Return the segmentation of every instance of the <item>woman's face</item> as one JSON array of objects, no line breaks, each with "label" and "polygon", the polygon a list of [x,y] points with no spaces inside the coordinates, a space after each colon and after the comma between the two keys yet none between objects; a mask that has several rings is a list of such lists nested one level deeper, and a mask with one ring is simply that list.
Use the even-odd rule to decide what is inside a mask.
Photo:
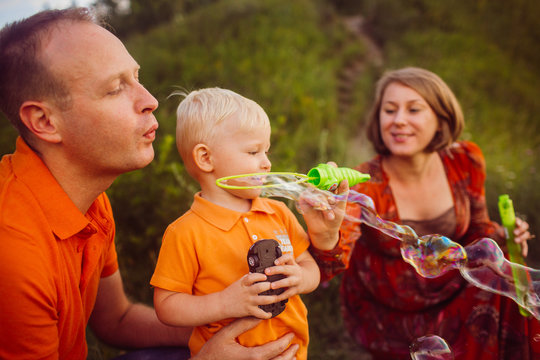
[{"label": "woman's face", "polygon": [[423,97],[411,88],[395,82],[388,85],[383,94],[379,116],[381,136],[384,143],[390,151],[392,155],[399,156],[411,157],[423,152],[431,141],[439,128],[439,124],[436,115]]}]

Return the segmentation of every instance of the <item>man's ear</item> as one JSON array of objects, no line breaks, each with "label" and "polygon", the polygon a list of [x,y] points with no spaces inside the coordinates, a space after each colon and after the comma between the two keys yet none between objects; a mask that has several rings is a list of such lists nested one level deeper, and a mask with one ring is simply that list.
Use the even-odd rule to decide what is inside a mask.
[{"label": "man's ear", "polygon": [[61,140],[61,136],[58,131],[56,123],[50,108],[46,103],[37,101],[26,101],[21,106],[19,110],[19,115],[21,120],[29,130],[32,133],[37,137],[45,141],[53,143],[59,143]]},{"label": "man's ear", "polygon": [[192,154],[194,162],[199,169],[204,172],[211,172],[215,169],[213,163],[211,156],[211,149],[205,144],[200,143],[195,145],[192,151]]}]

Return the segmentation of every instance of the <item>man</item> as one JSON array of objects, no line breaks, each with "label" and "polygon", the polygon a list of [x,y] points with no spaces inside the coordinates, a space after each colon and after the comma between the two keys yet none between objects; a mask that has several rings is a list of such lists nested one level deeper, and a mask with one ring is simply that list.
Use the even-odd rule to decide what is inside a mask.
[{"label": "man", "polygon": [[[186,345],[191,329],[168,327],[159,322],[152,308],[130,302],[124,293],[116,256],[112,210],[104,192],[120,174],[147,166],[154,157],[153,143],[158,124],[153,114],[158,102],[138,81],[138,65],[117,37],[97,24],[88,9],[76,8],[41,12],[20,22],[8,25],[0,31],[0,109],[20,132],[15,153],[1,158],[0,171],[0,358],[84,359],[87,355],[85,331],[87,323],[99,338],[113,346],[129,348],[169,345]],[[256,325],[256,320],[241,320],[224,329],[202,350],[196,359],[292,359],[297,348],[292,346],[282,353],[291,339],[291,334],[258,348],[242,348],[234,340],[237,335]]]}]

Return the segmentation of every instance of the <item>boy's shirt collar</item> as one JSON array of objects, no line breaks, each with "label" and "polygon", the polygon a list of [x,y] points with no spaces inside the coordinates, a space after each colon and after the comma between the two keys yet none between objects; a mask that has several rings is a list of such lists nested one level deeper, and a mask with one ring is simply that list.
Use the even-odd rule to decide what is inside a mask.
[{"label": "boy's shirt collar", "polygon": [[243,217],[251,213],[257,212],[261,212],[269,214],[273,214],[275,211],[268,203],[268,199],[263,199],[259,197],[252,200],[252,205],[251,210],[245,213],[234,211],[213,203],[201,197],[200,192],[194,195],[194,201],[191,207],[191,210],[206,221],[224,231],[228,231]]}]

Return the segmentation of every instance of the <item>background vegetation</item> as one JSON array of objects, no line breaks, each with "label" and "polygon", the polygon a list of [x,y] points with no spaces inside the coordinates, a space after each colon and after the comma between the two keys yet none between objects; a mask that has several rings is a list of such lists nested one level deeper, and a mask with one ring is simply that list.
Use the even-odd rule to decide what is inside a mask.
[{"label": "background vegetation", "polygon": [[[437,1],[423,0],[198,0],[131,0],[131,9],[120,8],[114,0],[97,0],[97,8],[110,15],[108,21],[142,67],[141,81],[161,102],[156,114],[160,124],[155,161],[145,169],[121,176],[109,190],[118,228],[117,244],[127,291],[136,299],[150,303],[152,294],[149,283],[159,249],[162,234],[167,224],[188,209],[197,187],[185,172],[174,145],[175,110],[180,98],[167,96],[179,88],[188,90],[216,86],[232,89],[258,102],[267,111],[273,126],[271,157],[274,170],[304,172],[318,163],[332,160],[344,166],[353,166],[372,157],[371,147],[361,136],[364,117],[372,99],[374,83],[384,70],[406,66],[421,66],[438,73],[455,92],[463,107],[467,123],[463,138],[477,142],[485,153],[488,173],[486,191],[491,217],[497,221],[496,201],[499,194],[508,193],[513,198],[516,209],[530,224],[534,233],[539,233],[540,191],[535,191],[539,183],[540,128],[540,104],[537,100],[540,80],[540,28],[536,17],[540,12],[540,2],[529,0],[502,1],[470,0]],[[340,279],[335,279],[304,298],[310,310],[311,336],[310,359],[368,359],[349,339],[343,329],[337,293]],[[12,153],[15,134],[6,120],[0,123],[0,152]],[[116,352],[92,340],[90,358],[107,358]],[[533,240],[529,265],[540,267],[540,247]]]}]

